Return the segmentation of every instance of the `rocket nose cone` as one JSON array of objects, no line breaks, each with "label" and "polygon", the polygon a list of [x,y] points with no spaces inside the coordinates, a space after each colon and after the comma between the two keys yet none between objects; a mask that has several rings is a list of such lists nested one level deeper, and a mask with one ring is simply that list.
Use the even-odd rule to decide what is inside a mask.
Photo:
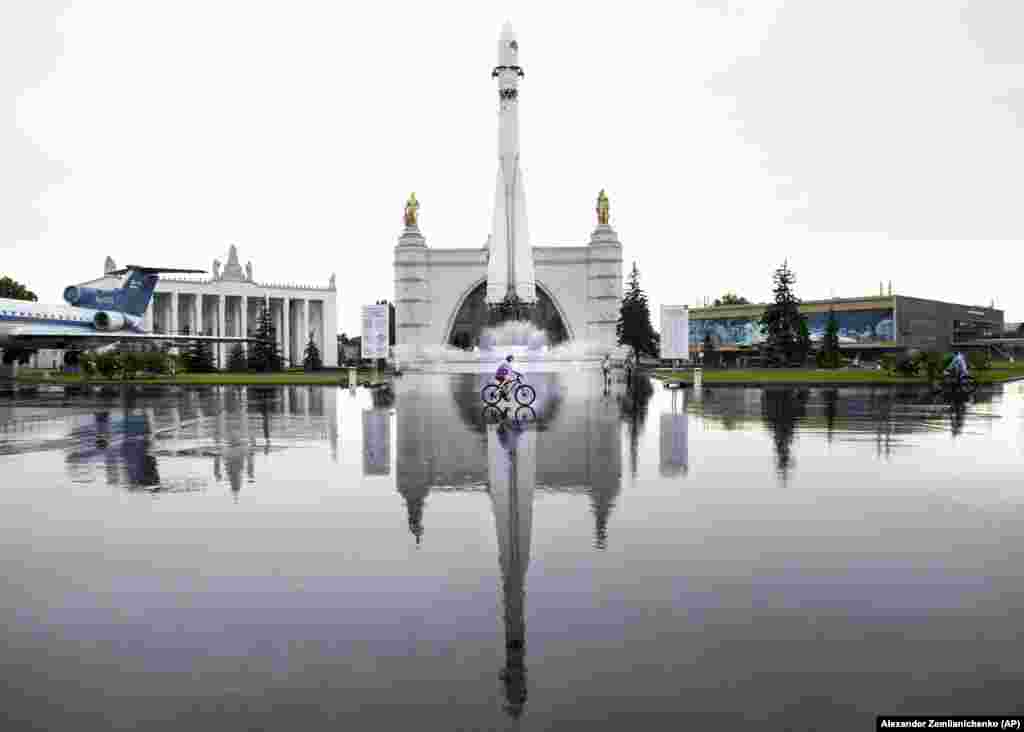
[{"label": "rocket nose cone", "polygon": [[503,40],[512,40],[516,37],[512,27],[510,21],[506,21],[502,28],[500,39]]}]

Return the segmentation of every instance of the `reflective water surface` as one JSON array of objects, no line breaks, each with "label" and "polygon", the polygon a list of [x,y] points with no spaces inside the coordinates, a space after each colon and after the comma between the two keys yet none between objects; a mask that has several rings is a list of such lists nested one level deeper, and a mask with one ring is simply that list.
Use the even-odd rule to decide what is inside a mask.
[{"label": "reflective water surface", "polygon": [[479,375],[411,375],[396,381],[394,394],[312,387],[109,390],[0,396],[0,668],[3,716],[11,728],[216,729],[576,729],[680,729],[709,716],[726,725],[756,720],[784,729],[869,729],[876,713],[997,714],[1021,709],[1024,528],[1024,383],[996,387],[957,409],[919,392],[888,389],[704,389],[694,394],[644,385],[637,396],[603,392],[596,373],[529,374],[538,394],[532,424],[489,424],[482,418]]}]

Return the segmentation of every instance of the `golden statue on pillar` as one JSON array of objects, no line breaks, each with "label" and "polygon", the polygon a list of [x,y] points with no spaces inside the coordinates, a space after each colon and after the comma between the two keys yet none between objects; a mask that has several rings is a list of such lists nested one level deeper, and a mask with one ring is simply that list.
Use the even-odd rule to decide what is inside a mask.
[{"label": "golden statue on pillar", "polygon": [[407,227],[415,227],[417,224],[417,212],[419,205],[414,192],[410,196],[405,207],[404,222]]},{"label": "golden statue on pillar", "polygon": [[603,188],[598,194],[596,213],[597,211],[598,224],[602,226],[607,226],[609,223],[609,200]]}]

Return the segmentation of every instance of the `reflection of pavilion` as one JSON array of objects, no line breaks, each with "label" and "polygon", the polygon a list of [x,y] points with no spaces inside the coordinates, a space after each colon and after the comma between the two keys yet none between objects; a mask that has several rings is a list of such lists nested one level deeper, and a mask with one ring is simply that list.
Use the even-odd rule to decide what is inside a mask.
[{"label": "reflection of pavilion", "polygon": [[[479,391],[488,378],[463,373],[457,376],[437,375],[406,376],[398,383],[397,406],[397,489],[406,502],[411,532],[418,537],[423,533],[423,511],[430,491],[454,492],[483,491],[489,485],[493,455],[482,418]],[[595,544],[602,545],[609,517],[620,489],[621,466],[621,434],[615,401],[604,399],[599,390],[582,389],[579,397],[565,394],[560,374],[531,374],[528,381],[537,388],[538,422],[529,429],[538,433],[535,455],[537,491],[589,495],[595,522]]]},{"label": "reflection of pavilion", "polygon": [[174,391],[162,390],[147,395],[142,408],[138,393],[127,391],[97,407],[97,415],[74,431],[68,440],[67,466],[81,479],[86,477],[92,463],[102,462],[105,466],[107,484],[158,491],[195,489],[189,486],[172,486],[160,477],[157,458],[194,457],[212,458],[212,472],[217,483],[226,478],[234,494],[240,492],[244,474],[250,482],[255,481],[257,450],[265,456],[282,447],[282,440],[328,439],[335,462],[338,454],[337,389],[316,387],[220,387]]},{"label": "reflection of pavilion", "polygon": [[580,399],[561,395],[562,385],[557,374],[529,375],[538,393],[538,423],[517,429],[511,425],[483,425],[479,391],[483,384],[478,375],[407,377],[400,382],[397,406],[397,487],[406,502],[410,530],[419,542],[423,534],[423,512],[430,491],[453,492],[487,491],[491,497],[502,578],[506,655],[501,677],[504,685],[505,709],[513,718],[521,716],[527,696],[525,660],[525,578],[529,566],[534,495],[539,491],[589,495],[595,519],[595,546],[604,547],[608,519],[621,485],[621,435],[615,401],[603,399],[598,389],[584,389]]}]

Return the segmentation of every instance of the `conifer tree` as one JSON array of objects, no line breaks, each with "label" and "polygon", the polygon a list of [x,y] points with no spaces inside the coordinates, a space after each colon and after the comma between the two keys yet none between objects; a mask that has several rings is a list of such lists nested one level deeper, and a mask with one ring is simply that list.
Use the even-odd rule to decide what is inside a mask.
[{"label": "conifer tree", "polygon": [[319,370],[322,366],[322,361],[319,349],[311,333],[304,352],[303,366],[306,371],[314,371]]},{"label": "conifer tree", "polygon": [[196,340],[191,342],[187,350],[184,355],[184,361],[187,371],[191,373],[211,373],[216,371],[214,356],[212,346],[209,341],[202,341]]},{"label": "conifer tree", "polygon": [[834,310],[830,309],[823,340],[821,353],[819,355],[819,365],[823,368],[838,368],[840,361],[839,341],[838,337],[839,327]]},{"label": "conifer tree", "polygon": [[279,371],[283,369],[282,359],[276,339],[276,331],[268,304],[265,303],[258,318],[258,324],[255,336],[258,340],[250,344],[250,353],[249,366],[257,371],[264,372]]},{"label": "conifer tree", "polygon": [[796,278],[786,262],[774,272],[774,302],[767,307],[760,321],[766,337],[764,352],[766,360],[774,365],[783,365],[804,359],[810,347],[810,340],[805,316],[799,312],[800,300],[796,298],[793,289]]},{"label": "conifer tree", "polygon": [[626,291],[622,300],[616,331],[618,343],[632,347],[635,357],[642,353],[657,358],[659,351],[659,334],[653,329],[647,298],[639,283],[639,273],[635,261],[628,277]]}]

